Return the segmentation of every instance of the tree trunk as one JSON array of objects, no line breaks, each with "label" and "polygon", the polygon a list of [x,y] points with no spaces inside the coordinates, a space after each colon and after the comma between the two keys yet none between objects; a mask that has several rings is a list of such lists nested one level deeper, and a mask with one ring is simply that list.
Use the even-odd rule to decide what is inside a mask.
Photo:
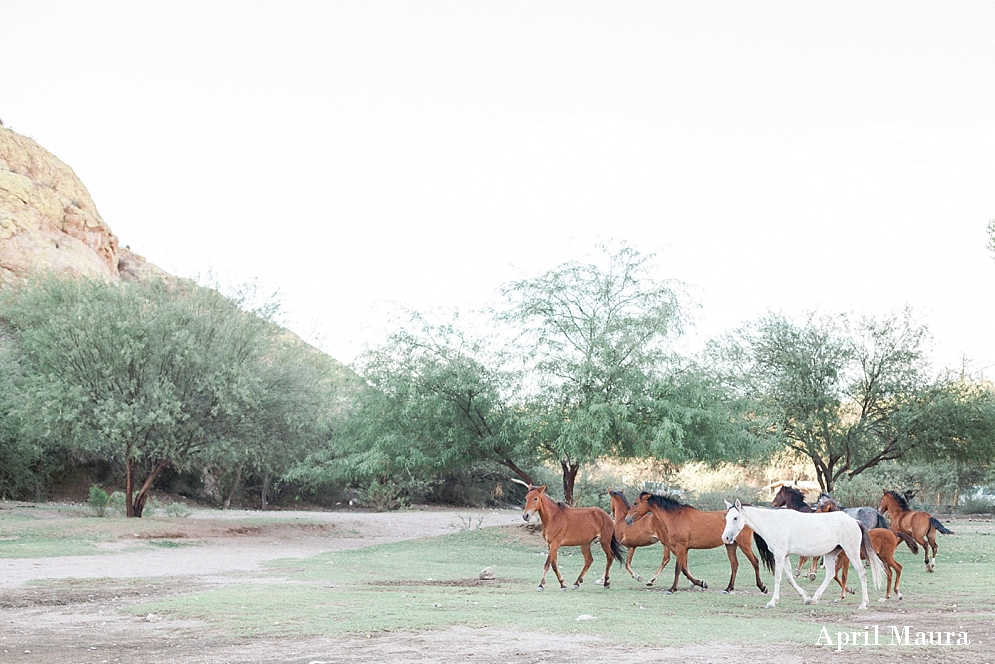
[{"label": "tree trunk", "polygon": [[512,461],[509,459],[505,458],[502,460],[498,461],[498,463],[505,466],[514,472],[521,479],[531,486],[534,485],[533,480],[530,475],[519,467]]},{"label": "tree trunk", "polygon": [[240,462],[236,467],[233,481],[231,487],[224,497],[223,504],[223,510],[229,510],[232,499],[240,484],[242,470],[244,466],[244,462]]},{"label": "tree trunk", "polygon": [[131,492],[133,491],[134,480],[135,461],[128,461],[126,464],[126,494],[127,516],[130,517],[140,518],[142,514],[147,501],[150,490],[155,478],[170,464],[170,460],[161,460],[156,462],[146,479],[141,488],[132,500]]},{"label": "tree trunk", "polygon": [[580,468],[580,464],[572,462],[564,459],[561,464],[563,475],[564,502],[572,506],[574,499],[574,488],[576,477]]}]

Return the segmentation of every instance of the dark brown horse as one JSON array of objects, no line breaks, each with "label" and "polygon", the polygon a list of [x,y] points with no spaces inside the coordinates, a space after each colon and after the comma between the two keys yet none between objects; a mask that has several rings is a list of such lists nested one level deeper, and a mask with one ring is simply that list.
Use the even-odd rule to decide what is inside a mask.
[{"label": "dark brown horse", "polygon": [[[878,600],[880,602],[887,601],[890,597],[893,586],[898,599],[903,599],[899,588],[902,566],[894,559],[894,552],[901,540],[905,542],[914,555],[918,553],[918,545],[910,536],[904,533],[894,533],[886,528],[873,528],[867,531],[872,547],[884,563],[887,578],[886,595]],[[841,601],[845,596],[846,592],[854,592],[846,587],[849,569],[849,559],[844,551],[836,557],[835,581],[841,586],[841,595],[835,602]],[[821,501],[816,511],[820,512],[841,511],[840,507],[835,500],[831,499],[827,501]],[[895,570],[894,587],[892,583],[892,570]],[[866,558],[862,552],[861,559]]]},{"label": "dark brown horse", "polygon": [[[883,495],[879,511],[886,513],[890,519],[892,532],[909,534],[915,541],[923,546],[925,554],[925,564],[927,572],[933,572],[935,567],[937,547],[936,538],[936,531],[945,534],[954,534],[928,512],[911,510],[905,498],[894,491],[883,490]],[[929,556],[932,549],[932,557]]]},{"label": "dark brown horse", "polygon": [[[797,488],[786,485],[782,485],[779,489],[772,502],[770,507],[786,507],[790,509],[804,513],[813,513],[816,511],[805,501],[803,493]],[[806,577],[810,580],[815,580],[817,576],[819,557],[813,559],[810,569]],[[794,576],[799,578],[803,566],[809,557],[799,556],[799,562],[794,572]]]},{"label": "dark brown horse", "polygon": [[586,564],[572,587],[578,589],[593,561],[591,545],[598,537],[607,560],[603,582],[606,589],[610,587],[610,569],[614,558],[621,562],[624,558],[624,551],[614,535],[614,524],[611,518],[603,509],[597,507],[575,508],[549,498],[545,486],[530,487],[525,499],[523,518],[526,522],[537,512],[543,525],[542,534],[548,545],[548,554],[544,567],[544,572],[537,590],[543,591],[547,572],[551,566],[563,590],[567,589],[557,565],[557,550],[563,546],[580,546]]},{"label": "dark brown horse", "polygon": [[[656,534],[653,519],[640,519],[629,526],[625,521],[630,505],[623,491],[613,491],[609,491],[615,536],[622,546],[626,547],[628,553],[625,563],[625,568],[636,581],[642,581],[641,577],[633,571],[631,564],[636,548],[656,544],[661,541]],[[662,562],[656,572],[646,585],[651,587],[670,560],[670,550],[664,546]]]},{"label": "dark brown horse", "polygon": [[[722,536],[725,526],[726,511],[701,511],[665,496],[642,492],[629,511],[624,522],[632,526],[640,518],[653,518],[655,531],[661,542],[674,553],[676,558],[674,583],[668,592],[676,592],[681,572],[693,584],[705,589],[709,586],[704,581],[696,579],[689,572],[687,561],[689,549],[710,549],[723,545]],[[767,588],[760,578],[759,563],[752,549],[753,531],[745,527],[733,543],[726,546],[731,568],[731,576],[725,592],[733,591],[738,567],[737,546],[743,551],[754,567],[757,587],[766,594]]]}]

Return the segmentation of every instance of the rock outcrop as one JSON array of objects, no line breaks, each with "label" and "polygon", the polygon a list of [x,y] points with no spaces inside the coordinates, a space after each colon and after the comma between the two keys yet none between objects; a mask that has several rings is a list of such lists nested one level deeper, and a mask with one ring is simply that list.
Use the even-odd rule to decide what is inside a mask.
[{"label": "rock outcrop", "polygon": [[52,271],[110,278],[139,278],[150,273],[167,275],[134,253],[119,246],[118,239],[101,217],[86,188],[70,167],[32,140],[0,126],[0,284],[19,280],[36,271]]}]

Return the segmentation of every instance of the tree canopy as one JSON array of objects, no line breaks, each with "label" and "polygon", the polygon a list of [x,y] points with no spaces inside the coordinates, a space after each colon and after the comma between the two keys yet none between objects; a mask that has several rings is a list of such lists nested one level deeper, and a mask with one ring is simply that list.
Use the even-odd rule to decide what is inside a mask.
[{"label": "tree canopy", "polygon": [[711,348],[728,381],[745,397],[753,400],[752,428],[756,436],[776,441],[812,459],[821,486],[828,492],[843,475],[851,478],[884,461],[919,456],[966,459],[989,459],[994,423],[991,391],[959,380],[931,377],[926,357],[928,330],[907,311],[879,318],[865,316],[852,321],[847,316],[809,316],[799,323],[773,313]]},{"label": "tree canopy", "polygon": [[262,456],[279,457],[270,447],[283,443],[284,453],[291,440],[307,431],[315,414],[301,412],[310,401],[293,398],[305,388],[290,365],[286,343],[281,347],[281,331],[269,321],[213,291],[188,282],[167,283],[163,281],[107,283],[99,280],[50,278],[36,280],[6,293],[0,305],[0,315],[26,369],[19,414],[31,436],[46,447],[65,446],[124,464],[128,516],[141,516],[153,480],[167,467],[191,468],[194,463],[260,461]]}]

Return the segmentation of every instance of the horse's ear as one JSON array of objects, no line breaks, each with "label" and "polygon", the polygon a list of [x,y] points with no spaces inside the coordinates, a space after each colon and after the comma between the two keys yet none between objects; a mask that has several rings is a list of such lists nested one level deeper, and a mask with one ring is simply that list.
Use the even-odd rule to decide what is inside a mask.
[{"label": "horse's ear", "polygon": [[741,511],[742,507],[741,501],[737,498],[735,501],[735,508],[740,511]]},{"label": "horse's ear", "polygon": [[543,486],[535,487],[535,488],[539,493],[543,493],[547,490],[547,485],[541,485]]},{"label": "horse's ear", "polygon": [[732,505],[728,500],[724,500],[725,505],[727,510],[733,507],[733,503]]},{"label": "horse's ear", "polygon": [[883,489],[883,491],[882,489],[883,495],[887,495],[888,491],[887,489]]}]

